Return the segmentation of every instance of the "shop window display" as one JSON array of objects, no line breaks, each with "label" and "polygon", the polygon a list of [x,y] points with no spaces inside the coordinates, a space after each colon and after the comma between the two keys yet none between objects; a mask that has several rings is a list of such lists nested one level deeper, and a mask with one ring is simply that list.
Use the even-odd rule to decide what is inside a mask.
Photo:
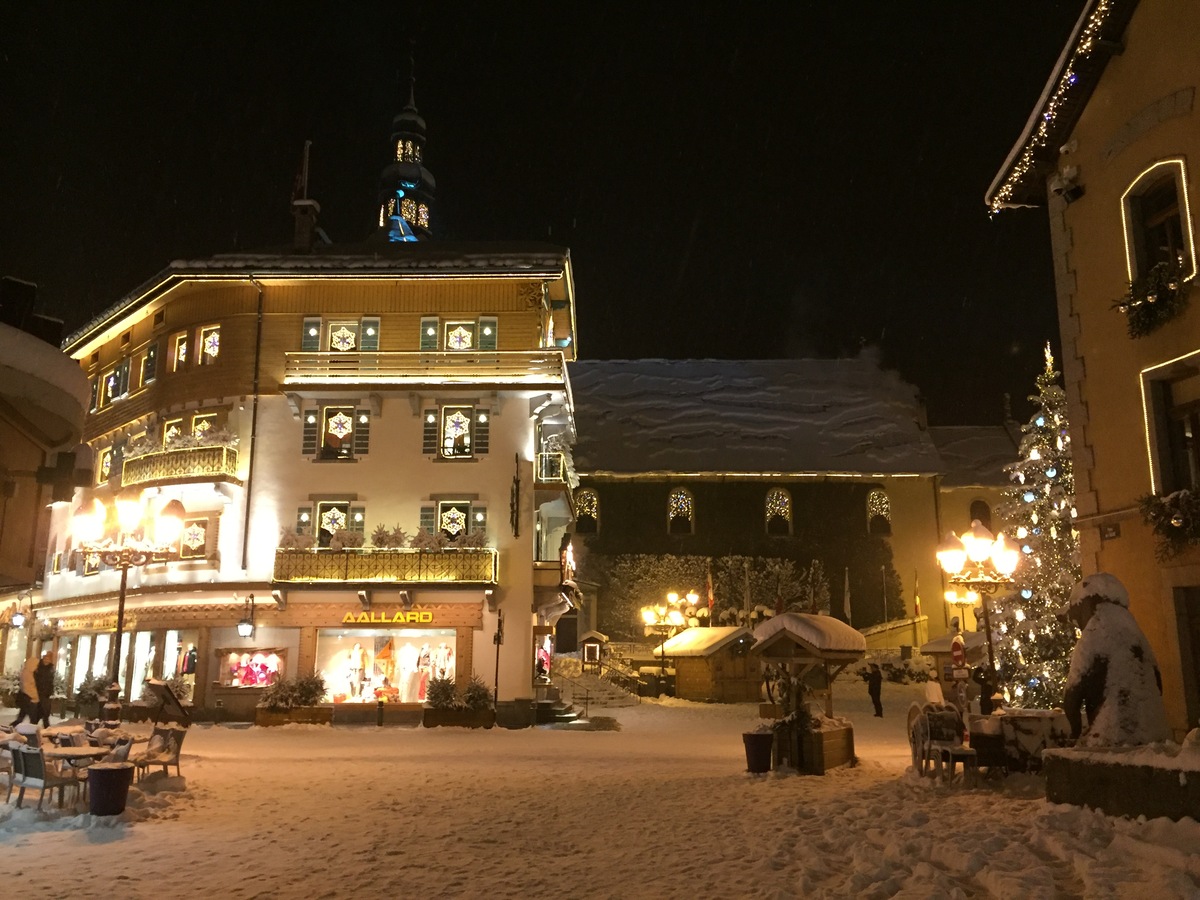
[{"label": "shop window display", "polygon": [[217,656],[220,661],[220,684],[229,687],[265,687],[269,686],[285,675],[287,648],[237,648],[217,651]]},{"label": "shop window display", "polygon": [[178,676],[190,685],[194,685],[198,659],[197,645],[198,641],[198,631],[190,630],[186,631],[170,630],[166,632],[166,637],[162,673],[167,678]]},{"label": "shop window display", "polygon": [[325,680],[332,702],[372,702],[383,700],[387,702],[416,703],[424,702],[428,683],[432,678],[455,678],[456,632],[452,629],[349,629],[319,631],[317,645],[317,668]]}]

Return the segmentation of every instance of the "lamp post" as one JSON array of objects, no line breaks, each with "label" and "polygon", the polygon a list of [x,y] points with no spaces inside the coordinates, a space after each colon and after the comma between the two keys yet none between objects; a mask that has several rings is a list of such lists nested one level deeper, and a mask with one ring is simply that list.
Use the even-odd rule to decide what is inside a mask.
[{"label": "lamp post", "polygon": [[[168,559],[176,553],[174,545],[180,536],[186,511],[179,499],[170,500],[155,514],[142,499],[117,498],[110,507],[95,499],[77,509],[72,517],[71,528],[81,553],[98,556],[103,563],[121,571],[114,644],[110,652],[109,673],[112,683],[119,693],[119,658],[124,628],[124,616],[129,569]],[[108,535],[114,524],[115,538]],[[115,695],[109,700],[115,702]]]},{"label": "lamp post", "polygon": [[254,594],[250,593],[245,601],[243,618],[239,621],[236,627],[238,635],[243,638],[248,638],[253,637],[255,630],[255,601]]},{"label": "lamp post", "polygon": [[978,519],[972,521],[970,528],[960,537],[951,530],[939,546],[936,555],[940,565],[949,577],[950,584],[965,587],[971,593],[978,595],[981,600],[990,667],[994,678],[996,671],[995,658],[987,597],[1000,588],[1012,585],[1011,577],[1019,562],[1021,552],[1002,532],[995,537]]},{"label": "lamp post", "polygon": [[[680,608],[681,598],[677,592],[668,592],[665,603],[646,606],[641,609],[641,614],[648,632],[652,631],[661,635],[660,646],[660,679],[665,678],[665,656],[663,649],[666,640],[674,629],[684,627],[686,621]],[[693,591],[688,594],[686,599],[694,597],[698,599],[698,595]]]}]

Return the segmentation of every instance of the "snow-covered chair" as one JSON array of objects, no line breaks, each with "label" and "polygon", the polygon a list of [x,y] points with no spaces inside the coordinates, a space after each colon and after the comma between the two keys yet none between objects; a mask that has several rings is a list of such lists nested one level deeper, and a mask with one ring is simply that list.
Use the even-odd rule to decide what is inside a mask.
[{"label": "snow-covered chair", "polygon": [[955,751],[963,747],[963,723],[956,709],[931,710],[924,713],[924,732],[927,736],[923,743],[920,773],[923,776],[929,773],[929,767],[932,762],[936,778],[942,776],[942,767],[944,763],[952,763]]},{"label": "snow-covered chair", "polygon": [[138,780],[143,780],[151,766],[161,766],[164,774],[169,774],[169,766],[174,764],[178,776],[180,773],[179,757],[182,744],[187,732],[186,729],[168,725],[155,727],[147,749],[141,753],[128,759],[137,766]]},{"label": "snow-covered chair", "polygon": [[20,808],[27,788],[39,789],[38,809],[41,809],[46,790],[57,787],[59,791],[59,808],[63,805],[65,787],[74,787],[78,792],[78,783],[74,775],[66,775],[48,763],[39,747],[24,746],[18,748],[14,754],[14,781],[19,790],[16,806]]}]

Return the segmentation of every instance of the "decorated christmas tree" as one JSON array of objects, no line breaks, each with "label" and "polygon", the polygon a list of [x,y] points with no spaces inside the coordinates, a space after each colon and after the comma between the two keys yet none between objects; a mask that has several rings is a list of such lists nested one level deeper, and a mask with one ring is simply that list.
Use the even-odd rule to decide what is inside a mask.
[{"label": "decorated christmas tree", "polygon": [[1045,350],[1045,368],[1036,379],[1038,393],[1029,398],[1037,410],[1022,430],[1018,461],[1004,467],[1012,483],[999,510],[1023,555],[1013,578],[1015,590],[995,603],[993,626],[997,633],[996,650],[1000,682],[1013,706],[1047,708],[1061,705],[1072,649],[1076,640],[1075,626],[1055,615],[1080,577],[1078,538],[1074,528],[1075,504],[1071,450],[1065,394],[1059,383],[1049,343]]}]

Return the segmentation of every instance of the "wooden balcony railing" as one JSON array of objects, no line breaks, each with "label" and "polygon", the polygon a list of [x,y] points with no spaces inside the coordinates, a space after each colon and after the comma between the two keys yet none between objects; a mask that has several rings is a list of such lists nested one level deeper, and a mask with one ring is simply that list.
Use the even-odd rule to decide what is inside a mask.
[{"label": "wooden balcony railing", "polygon": [[121,481],[124,487],[169,483],[182,483],[190,481],[229,481],[241,483],[237,477],[238,453],[236,449],[223,446],[210,446],[171,449],[150,453],[122,462]]},{"label": "wooden balcony railing", "polygon": [[322,548],[313,550],[278,549],[275,556],[274,581],[295,583],[316,582],[334,582],[412,584],[452,583],[473,584],[494,584],[497,580],[498,551],[488,548],[459,548],[440,550],[394,549],[353,549],[336,551]]},{"label": "wooden balcony railing", "polygon": [[536,480],[540,483],[564,483],[568,480],[567,475],[567,467],[565,454],[558,452],[542,452],[537,454],[536,463]]},{"label": "wooden balcony railing", "polygon": [[468,384],[487,383],[525,385],[561,384],[566,379],[563,352],[549,349],[533,351],[481,351],[458,352],[429,351],[357,352],[285,352],[284,385],[373,384],[411,385],[435,382],[442,384]]}]

